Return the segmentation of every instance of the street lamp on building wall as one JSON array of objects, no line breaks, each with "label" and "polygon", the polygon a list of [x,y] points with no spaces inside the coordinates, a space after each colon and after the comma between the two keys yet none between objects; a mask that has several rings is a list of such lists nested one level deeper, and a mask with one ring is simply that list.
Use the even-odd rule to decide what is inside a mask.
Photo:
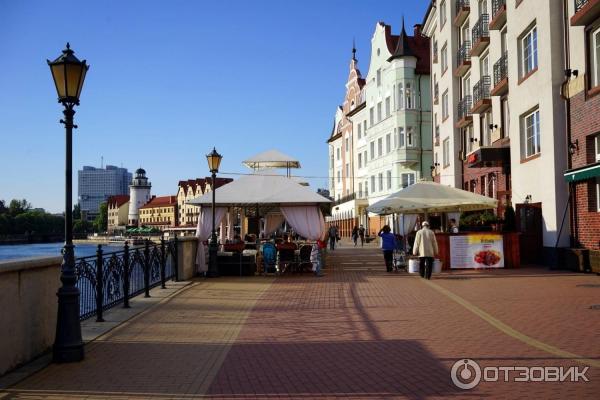
[{"label": "street lamp on building wall", "polygon": [[209,262],[207,274],[208,277],[214,277],[218,276],[217,258],[218,248],[216,231],[215,210],[216,175],[218,172],[220,163],[223,157],[213,148],[212,152],[206,155],[211,174],[212,192],[212,228],[211,237],[209,245]]},{"label": "street lamp on building wall", "polygon": [[58,96],[58,101],[65,107],[63,112],[65,119],[59,122],[65,125],[66,135],[65,190],[65,244],[63,250],[63,259],[61,267],[61,278],[62,285],[57,292],[58,302],[58,307],[56,333],[53,349],[53,361],[58,362],[71,362],[83,360],[84,353],[79,316],[79,300],[80,292],[76,285],[75,263],[72,226],[72,130],[77,127],[73,122],[74,106],[79,104],[79,99],[87,71],[89,67],[85,60],[81,61],[77,59],[68,42],[66,48],[58,58],[53,61],[46,60],[50,68]]}]

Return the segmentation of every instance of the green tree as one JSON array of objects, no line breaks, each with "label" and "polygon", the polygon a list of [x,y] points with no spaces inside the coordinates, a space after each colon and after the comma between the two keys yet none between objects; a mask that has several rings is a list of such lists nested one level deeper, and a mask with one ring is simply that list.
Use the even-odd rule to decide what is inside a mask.
[{"label": "green tree", "polygon": [[93,232],[94,228],[93,224],[86,220],[83,220],[79,219],[74,222],[73,227],[73,232],[77,234]]},{"label": "green tree", "polygon": [[94,227],[95,230],[100,233],[107,231],[108,219],[108,212],[107,203],[105,202],[101,203],[98,216],[95,219],[93,223]]},{"label": "green tree", "polygon": [[0,200],[0,215],[8,213],[8,209],[7,208],[4,200]]},{"label": "green tree", "polygon": [[9,209],[9,214],[13,216],[16,216],[30,210],[32,207],[30,203],[28,203],[26,199],[19,200],[15,199],[12,199],[9,205],[8,211]]},{"label": "green tree", "polygon": [[81,218],[81,212],[79,203],[76,203],[73,209],[73,220],[80,220]]}]

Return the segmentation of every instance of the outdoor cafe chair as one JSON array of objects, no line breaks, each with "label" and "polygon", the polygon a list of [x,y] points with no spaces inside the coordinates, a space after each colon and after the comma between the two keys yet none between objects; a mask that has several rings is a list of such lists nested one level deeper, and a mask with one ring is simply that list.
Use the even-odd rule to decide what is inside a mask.
[{"label": "outdoor cafe chair", "polygon": [[284,273],[288,271],[293,272],[296,264],[295,250],[292,248],[279,248],[277,255],[277,268],[280,273]]},{"label": "outdoor cafe chair", "polygon": [[271,271],[277,273],[276,263],[277,261],[277,251],[275,247],[272,243],[267,243],[262,244],[262,258],[263,274],[267,275],[266,274]]},{"label": "outdoor cafe chair", "polygon": [[300,248],[299,253],[298,268],[300,272],[308,271],[312,271],[312,264],[310,260],[312,249],[312,245],[308,244],[303,244]]}]

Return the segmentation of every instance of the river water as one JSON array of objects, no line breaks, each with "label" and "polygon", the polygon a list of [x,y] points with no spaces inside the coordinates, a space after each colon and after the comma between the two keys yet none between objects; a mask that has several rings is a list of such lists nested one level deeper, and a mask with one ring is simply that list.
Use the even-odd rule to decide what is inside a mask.
[{"label": "river water", "polygon": [[[11,245],[0,245],[0,261],[17,259],[22,258],[46,256],[61,256],[61,250],[63,246],[62,242],[58,243],[25,244]],[[97,244],[75,244],[75,257],[84,257],[94,255],[97,249]],[[122,250],[124,246],[121,244],[102,245],[104,253]]]}]

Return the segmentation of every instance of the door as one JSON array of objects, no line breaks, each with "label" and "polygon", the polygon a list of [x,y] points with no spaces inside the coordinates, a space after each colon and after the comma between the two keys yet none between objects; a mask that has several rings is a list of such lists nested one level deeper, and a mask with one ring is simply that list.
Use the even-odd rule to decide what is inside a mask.
[{"label": "door", "polygon": [[521,233],[519,238],[520,246],[520,255],[521,263],[528,264],[542,264],[543,235],[542,230],[542,203],[531,203],[529,204],[517,204],[516,207],[517,230]]}]

